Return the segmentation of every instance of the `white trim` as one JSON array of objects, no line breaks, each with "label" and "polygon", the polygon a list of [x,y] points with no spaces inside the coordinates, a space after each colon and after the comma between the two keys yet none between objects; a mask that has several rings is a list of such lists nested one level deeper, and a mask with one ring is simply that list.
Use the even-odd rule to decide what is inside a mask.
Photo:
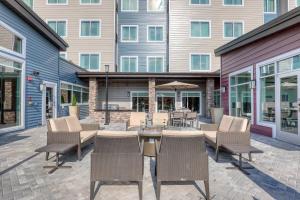
[{"label": "white trim", "polygon": [[194,7],[202,6],[200,7],[205,6],[211,6],[211,0],[208,0],[208,4],[200,4],[202,3],[196,4],[192,4],[191,1],[193,0],[189,0],[189,6],[196,6]]},{"label": "white trim", "polygon": [[[100,19],[79,19],[79,38],[82,39],[98,39],[102,37],[102,20]],[[93,22],[99,22],[99,36],[82,36],[81,33],[81,25],[83,21],[90,22],[90,23]]]},{"label": "white trim", "polygon": [[[165,66],[165,57],[160,55],[156,56],[147,56],[146,64],[147,62],[146,67],[147,65],[147,72],[149,72],[149,58],[156,58],[154,59],[158,58],[162,58],[162,63],[163,61],[162,65],[163,71],[161,72],[165,72],[166,71]],[[154,72],[157,73],[162,73],[160,72]]]},{"label": "white trim", "polygon": [[[191,19],[193,20],[190,20],[189,31],[189,37],[195,39],[211,39],[212,31],[211,20],[204,20],[198,19],[200,20],[195,19]],[[209,24],[209,36],[207,37],[200,37],[192,36],[192,22],[208,22]]]},{"label": "white trim", "polygon": [[242,4],[241,5],[229,4],[225,4],[225,0],[223,0],[223,6],[228,7],[244,7],[244,0],[242,0]]},{"label": "white trim", "polygon": [[130,91],[130,98],[129,96],[130,100],[130,109],[133,110],[132,98],[132,96],[133,98],[132,93],[148,93],[148,99],[149,97],[149,91],[145,90],[142,90],[138,91]]},{"label": "white trim", "polygon": [[287,52],[283,54],[281,54],[272,58],[262,61],[256,64],[257,66],[261,66],[273,63],[279,61],[292,57],[296,55],[300,54],[300,48],[293,50]]},{"label": "white trim", "polygon": [[[121,42],[124,43],[137,43],[139,40],[139,25],[121,25]],[[132,28],[130,27],[135,27],[137,32],[136,31],[136,36],[137,36],[136,40],[124,40],[123,37],[123,27],[127,27]]]},{"label": "white trim", "polygon": [[56,22],[56,31],[55,31],[58,35],[57,30],[57,22],[65,22],[65,36],[61,36],[59,37],[66,38],[68,37],[68,20],[66,19],[54,19],[50,18],[52,19],[46,19],[46,23],[48,24],[49,27],[49,24],[48,23],[51,22]]},{"label": "white trim", "polygon": [[135,0],[137,3],[137,10],[124,10],[123,7],[123,0],[121,0],[121,12],[139,12],[139,0]]},{"label": "white trim", "polygon": [[[71,98],[72,100],[73,92],[73,86],[78,87],[82,88],[81,89],[81,94],[84,93],[82,91],[82,89],[87,89],[88,91],[89,87],[86,87],[78,84],[72,83],[65,81],[60,81],[60,88],[59,86],[60,91],[60,93],[59,91],[60,97],[61,97],[61,92],[62,88],[61,85],[64,84],[72,86],[72,92],[71,96],[72,94]],[[61,98],[60,99],[59,97],[60,101],[60,106],[63,107],[69,106],[72,104],[70,103],[63,103],[61,102]],[[77,105],[88,105],[88,102],[84,103],[83,104],[82,96],[82,94],[81,97],[81,103],[78,103],[77,101]]]},{"label": "white trim", "polygon": [[123,66],[122,62],[123,64],[122,60],[123,58],[127,58],[131,59],[132,58],[136,58],[136,68],[135,72],[138,72],[138,56],[128,56],[124,55],[126,56],[120,56],[120,68],[121,72],[125,72],[123,70]]},{"label": "white trim", "polygon": [[58,97],[57,88],[57,83],[47,81],[43,81],[42,84],[45,85],[45,89],[42,92],[42,125],[45,125],[46,123],[46,88],[52,88],[53,90],[53,118],[56,118],[57,116],[57,107],[58,109],[57,101]]},{"label": "white trim", "polygon": [[155,101],[156,109],[155,107],[156,112],[160,112],[158,110],[158,100],[157,102],[158,95],[156,94],[161,93],[168,93],[175,94],[175,104],[174,106],[176,111],[177,105],[177,93],[176,91],[168,90],[156,90],[155,93]]},{"label": "white trim", "polygon": [[[212,61],[212,57],[211,53],[205,53],[195,52],[191,52],[193,53],[189,53],[189,68],[190,72],[209,72],[211,71]],[[191,60],[192,55],[201,55],[199,56],[204,55],[208,55],[209,57],[209,69],[207,70],[192,70],[192,62],[191,64],[192,58]]]},{"label": "white trim", "polygon": [[12,50],[8,49],[4,47],[0,46],[0,50],[7,52],[11,54],[22,58],[25,59],[26,53],[26,42],[27,40],[25,36],[24,36],[16,30],[7,24],[0,20],[0,26],[1,26],[9,31],[13,34],[20,38],[22,41],[22,52],[21,54]]},{"label": "white trim", "polygon": [[202,102],[203,104],[202,100],[203,96],[202,95],[202,91],[201,91],[185,90],[183,91],[181,91],[180,94],[181,107],[183,108],[183,99],[182,101],[183,95],[181,94],[186,93],[198,93],[200,94],[199,99],[200,97],[199,106],[199,112],[198,110],[199,114],[198,112],[199,115],[203,115],[203,108],[202,110],[203,105]]},{"label": "white trim", "polygon": [[277,14],[277,0],[274,0],[274,12],[265,12],[264,2],[263,1],[263,5],[264,11],[263,9],[265,15],[266,14]]},{"label": "white trim", "polygon": [[79,62],[79,66],[84,69],[80,64],[81,64],[81,55],[84,54],[88,54],[90,58],[91,53],[92,54],[100,55],[99,56],[99,66],[98,70],[91,70],[89,65],[89,69],[86,70],[93,72],[97,72],[101,71],[102,61],[102,56],[101,52],[80,52],[78,53],[79,59],[78,58]]},{"label": "white trim", "polygon": [[86,6],[95,6],[102,5],[102,0],[99,0],[99,3],[92,3],[91,0],[90,1],[90,3],[82,3],[82,0],[79,0],[79,5]]},{"label": "white trim", "polygon": [[[67,52],[59,52],[60,59],[61,58],[62,58],[66,60],[68,59],[68,55]],[[60,56],[64,54],[66,56],[64,58]]]},{"label": "white trim", "polygon": [[[21,73],[21,89],[20,110],[20,124],[21,125],[12,127],[0,129],[0,133],[4,133],[19,130],[21,130],[25,128],[25,109],[26,101],[25,103],[26,87],[26,80],[25,82],[26,74],[26,64],[25,60],[21,59],[5,53],[4,52],[0,52],[0,57],[1,57],[18,62],[22,64],[22,69],[19,70],[23,71]],[[25,47],[26,49],[26,46]]]},{"label": "white trim", "polygon": [[[241,34],[242,36],[245,32],[245,24],[244,20],[223,20],[223,32],[222,36],[223,34],[223,39],[228,40],[232,40],[237,38],[241,36],[235,37],[234,36],[234,24],[237,23],[242,23],[242,34]],[[225,34],[225,23],[232,23],[233,25],[233,37],[226,37]]]},{"label": "white trim", "polygon": [[[147,42],[152,43],[160,43],[165,42],[165,29],[164,25],[147,25]],[[162,27],[163,30],[161,31],[163,32],[162,35],[163,37],[161,41],[155,41],[157,40],[153,41],[149,40],[149,29],[150,27],[154,27],[157,28]]]},{"label": "white trim", "polygon": [[68,5],[68,0],[66,0],[66,3],[58,3],[58,0],[57,3],[49,3],[49,0],[46,0],[46,5],[54,6],[59,5],[59,6],[62,5]]},{"label": "white trim", "polygon": [[147,13],[161,13],[165,12],[165,4],[166,6],[165,2],[166,4],[166,0],[162,0],[163,2],[163,9],[161,10],[149,10],[149,0],[147,0],[146,4],[147,2]]}]

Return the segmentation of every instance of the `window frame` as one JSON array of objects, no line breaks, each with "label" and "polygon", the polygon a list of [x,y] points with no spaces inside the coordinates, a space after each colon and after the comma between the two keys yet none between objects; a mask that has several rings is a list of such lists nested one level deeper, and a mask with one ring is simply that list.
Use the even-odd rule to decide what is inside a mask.
[{"label": "window frame", "polygon": [[[245,34],[245,24],[244,20],[223,20],[223,39],[226,39],[230,40],[238,38],[239,37],[234,37],[234,24],[237,23],[242,23],[242,34],[241,36]],[[225,34],[225,23],[233,23],[233,37],[226,37]]]},{"label": "window frame", "polygon": [[68,5],[69,4],[69,0],[66,0],[66,3],[49,3],[49,0],[46,0],[46,5],[55,6],[59,6]]},{"label": "window frame", "polygon": [[[270,12],[270,11],[265,11],[265,8],[263,4],[263,8],[264,8],[264,14],[276,14],[277,13],[277,0],[274,0],[274,11],[273,12]],[[297,2],[296,2],[296,5],[297,5]],[[265,0],[264,0],[265,1]],[[296,0],[297,1],[297,0]],[[264,2],[263,3],[264,3]]]},{"label": "window frame", "polygon": [[[130,91],[130,109],[133,110],[133,99],[132,98],[136,96],[133,96],[133,93],[148,93],[148,100],[149,98],[149,91],[145,90],[141,90],[139,91]],[[140,111],[133,111],[136,112],[142,112]],[[149,109],[149,104],[148,106],[148,111]],[[138,96],[137,98],[139,98]]]},{"label": "window frame", "polygon": [[[102,20],[100,19],[80,19],[79,22],[79,38],[82,39],[98,39],[102,37]],[[99,22],[99,36],[82,36],[81,34],[82,22],[84,22],[85,21],[89,21],[90,23],[93,22]]]},{"label": "window frame", "polygon": [[165,12],[166,2],[166,0],[162,0],[163,2],[163,9],[161,10],[149,10],[149,0],[147,0],[146,4],[147,2],[147,13],[161,13]]},{"label": "window frame", "polygon": [[[123,24],[122,26],[121,24],[121,42],[124,43],[135,43],[139,42],[139,25],[127,25]],[[131,40],[127,41],[129,40],[124,40],[123,37],[123,27],[130,27],[128,28],[133,27],[135,27],[137,32],[136,35],[136,37],[137,35],[136,40],[132,41],[134,40]]]},{"label": "window frame", "polygon": [[[147,25],[147,42],[154,43],[158,43],[165,42],[165,26],[163,25]],[[161,26],[162,30],[162,36],[163,36],[161,41],[158,41],[154,40],[156,41],[149,40],[149,28],[152,27],[158,28],[156,27],[160,28]]]},{"label": "window frame", "polygon": [[[147,64],[147,72],[150,73],[164,73],[166,71],[165,68],[165,57],[163,56],[157,55],[159,56],[147,56],[146,64],[147,62],[146,66]],[[163,71],[161,72],[150,72],[149,69],[149,59],[152,58],[156,58],[154,59],[158,58],[162,58],[162,67]]]},{"label": "window frame", "polygon": [[[211,68],[212,64],[211,61],[212,63],[212,57],[211,53],[203,53],[197,52],[193,52],[189,54],[189,68],[190,72],[211,72]],[[193,70],[192,67],[192,55],[201,55],[199,56],[204,55],[208,55],[209,57],[209,69],[207,70]]]},{"label": "window frame", "polygon": [[[123,55],[125,56],[120,56],[120,71],[124,73],[134,73],[138,72],[138,63],[139,59],[138,61],[138,56],[131,56]],[[123,69],[123,61],[122,63],[123,59],[124,58],[136,58],[136,64],[135,68],[136,68],[135,72],[129,72],[131,71],[127,72],[124,72]]]},{"label": "window frame", "polygon": [[192,4],[192,0],[189,0],[189,5],[192,6],[211,6],[211,0],[207,0],[210,2],[207,4]]},{"label": "window frame", "polygon": [[97,54],[99,57],[99,66],[98,70],[91,70],[89,65],[89,67],[90,68],[85,70],[92,72],[100,72],[101,70],[102,62],[101,64],[102,60],[102,56],[101,52],[79,52],[79,64],[80,68],[84,69],[86,68],[83,68],[81,65],[81,55],[86,54],[88,54],[89,56],[89,61],[90,59],[90,55],[94,54]]},{"label": "window frame", "polygon": [[[158,107],[158,101],[159,95],[160,93],[164,93],[173,94],[174,96],[175,97],[171,96],[167,96],[165,97],[175,98],[175,102],[174,107],[176,111],[177,106],[176,104],[178,96],[176,95],[177,93],[173,90],[156,90],[155,93],[155,105],[156,109],[155,107],[156,112],[159,112]],[[163,96],[162,98],[164,98]]]},{"label": "window frame", "polygon": [[123,0],[121,0],[121,12],[139,12],[139,0],[135,0],[137,3],[137,10],[124,10],[123,7]]},{"label": "window frame", "polygon": [[[212,31],[211,20],[204,20],[198,19],[200,20],[194,19],[192,20],[190,20],[189,31],[189,37],[193,39],[211,39],[212,33]],[[208,22],[209,24],[209,36],[207,37],[202,37],[202,36],[200,37],[192,36],[192,23],[194,22]]]},{"label": "window frame", "polygon": [[225,0],[223,0],[223,6],[227,7],[225,6],[234,7],[244,7],[244,0],[240,0],[242,1],[242,4],[241,5],[231,4],[225,4]]},{"label": "window frame", "polygon": [[[65,22],[65,36],[61,36],[59,37],[66,38],[68,37],[68,20],[66,19],[46,19],[46,22],[49,27],[49,24],[47,23],[52,22],[56,22],[56,30],[57,28],[57,22],[62,21],[60,22]],[[56,33],[58,36],[57,30]]]},{"label": "window frame", "polygon": [[85,89],[89,90],[89,87],[83,86],[79,84],[71,83],[72,82],[62,81],[61,79],[59,86],[59,94],[60,100],[59,102],[61,107],[70,106],[72,103],[73,102],[69,103],[62,103],[61,100],[61,96],[62,84],[66,84],[67,85],[72,86],[71,95],[71,101],[72,101],[74,89],[74,85],[76,87],[80,87],[81,89],[81,100],[79,104],[77,101],[77,105],[86,105],[90,104],[88,102],[84,103],[83,103],[82,99],[83,99],[82,97],[83,89]]},{"label": "window frame", "polygon": [[[99,3],[82,3],[82,0],[79,0],[79,4],[85,6],[89,6],[98,5],[102,5],[102,0],[99,0]],[[90,0],[90,1],[91,1],[92,0]]]}]

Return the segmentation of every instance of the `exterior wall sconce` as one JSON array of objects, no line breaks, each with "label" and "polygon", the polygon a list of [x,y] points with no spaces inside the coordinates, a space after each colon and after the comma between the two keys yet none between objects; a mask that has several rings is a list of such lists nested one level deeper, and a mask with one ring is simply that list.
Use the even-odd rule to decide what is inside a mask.
[{"label": "exterior wall sconce", "polygon": [[41,85],[40,83],[40,90],[41,92],[45,91],[46,87],[46,84],[42,83]]},{"label": "exterior wall sconce", "polygon": [[255,80],[251,80],[250,83],[250,87],[251,89],[255,89],[256,87],[256,81]]},{"label": "exterior wall sconce", "polygon": [[127,97],[130,97],[131,95],[130,91],[127,92]]},{"label": "exterior wall sconce", "polygon": [[225,93],[226,91],[226,86],[221,86],[220,91],[222,92],[220,93]]}]

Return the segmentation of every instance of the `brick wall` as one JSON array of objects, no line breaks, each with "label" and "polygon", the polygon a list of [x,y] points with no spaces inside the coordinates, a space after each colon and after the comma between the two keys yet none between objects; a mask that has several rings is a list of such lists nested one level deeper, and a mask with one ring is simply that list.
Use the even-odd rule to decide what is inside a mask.
[{"label": "brick wall", "polygon": [[90,78],[89,81],[89,115],[92,117],[96,116],[95,115],[95,110],[97,107],[97,102],[98,88],[98,84],[96,78]]},{"label": "brick wall", "polygon": [[154,113],[156,111],[155,106],[156,108],[155,99],[155,94],[156,90],[155,89],[156,82],[154,81],[157,81],[153,78],[150,78],[149,81],[149,85],[148,83],[149,87],[149,113]]},{"label": "brick wall", "polygon": [[210,116],[210,111],[209,113],[210,108],[214,106],[214,97],[213,93],[215,86],[215,84],[214,79],[207,78],[209,79],[206,80],[206,100],[207,104],[206,109],[206,114],[209,118]]},{"label": "brick wall", "polygon": [[[113,112],[109,112],[110,119],[110,123],[123,123],[128,121],[130,117],[130,112],[124,111],[111,111]],[[98,111],[93,113],[93,116],[96,122],[104,123],[105,121],[105,111]]]}]

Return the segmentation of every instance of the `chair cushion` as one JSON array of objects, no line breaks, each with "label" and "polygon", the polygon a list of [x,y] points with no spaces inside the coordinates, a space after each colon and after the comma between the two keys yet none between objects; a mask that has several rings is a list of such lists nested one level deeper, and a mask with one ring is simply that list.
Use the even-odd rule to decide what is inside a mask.
[{"label": "chair cushion", "polygon": [[118,137],[123,137],[134,136],[138,136],[138,131],[116,131],[100,130],[102,131],[97,131],[97,135],[102,136],[115,137],[113,136]]},{"label": "chair cushion", "polygon": [[228,132],[231,126],[232,122],[234,118],[234,117],[226,115],[223,115],[222,119],[219,126],[219,131],[222,132]]},{"label": "chair cushion", "polygon": [[146,113],[144,112],[132,112],[130,115],[130,123],[129,121],[130,126],[140,126],[142,122],[144,125],[146,117]]},{"label": "chair cushion", "polygon": [[82,143],[97,135],[97,131],[81,131],[80,134],[81,143]]},{"label": "chair cushion", "polygon": [[49,121],[51,128],[53,132],[69,132],[69,128],[65,119],[66,118],[57,118],[55,119],[49,119]]},{"label": "chair cushion", "polygon": [[233,121],[229,130],[229,132],[245,132],[247,128],[248,120],[249,119],[237,117],[234,117]]},{"label": "chair cushion", "polygon": [[206,138],[215,143],[216,143],[217,131],[203,131]]},{"label": "chair cushion", "polygon": [[168,120],[169,118],[169,114],[167,113],[153,113],[153,126],[162,126],[167,125]]},{"label": "chair cushion", "polygon": [[69,116],[65,118],[70,132],[79,132],[83,130],[80,124],[80,122],[77,118],[76,116]]},{"label": "chair cushion", "polygon": [[191,131],[193,130],[186,131],[182,130],[184,131],[176,130],[163,130],[162,134],[166,136],[176,136],[180,137],[191,136],[199,136],[203,135],[203,132],[199,130]]}]

